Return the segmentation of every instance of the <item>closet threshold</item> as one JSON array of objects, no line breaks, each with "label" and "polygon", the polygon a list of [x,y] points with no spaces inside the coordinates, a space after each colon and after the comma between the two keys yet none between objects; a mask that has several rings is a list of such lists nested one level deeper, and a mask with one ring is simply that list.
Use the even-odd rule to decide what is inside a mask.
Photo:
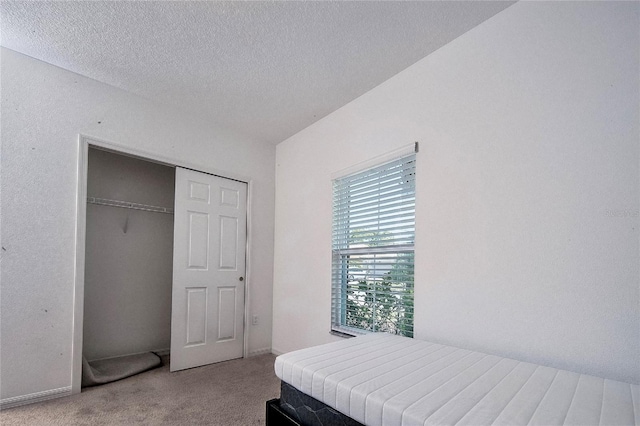
[{"label": "closet threshold", "polygon": [[156,206],[148,205],[137,203],[124,201],[114,200],[92,197],[87,197],[87,203],[106,206],[124,208],[146,211],[158,213],[173,214],[174,210],[171,208]]}]

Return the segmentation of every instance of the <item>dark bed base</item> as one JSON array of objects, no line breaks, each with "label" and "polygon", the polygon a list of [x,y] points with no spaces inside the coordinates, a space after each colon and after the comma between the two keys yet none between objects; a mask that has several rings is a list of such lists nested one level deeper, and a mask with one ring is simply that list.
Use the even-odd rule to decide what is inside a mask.
[{"label": "dark bed base", "polygon": [[285,382],[281,382],[281,398],[267,401],[266,406],[266,426],[287,426],[291,425],[306,426],[363,426],[362,424],[339,412],[312,397],[301,392]]},{"label": "dark bed base", "polygon": [[298,422],[286,414],[280,407],[280,398],[267,401],[266,406],[266,426],[301,426]]}]

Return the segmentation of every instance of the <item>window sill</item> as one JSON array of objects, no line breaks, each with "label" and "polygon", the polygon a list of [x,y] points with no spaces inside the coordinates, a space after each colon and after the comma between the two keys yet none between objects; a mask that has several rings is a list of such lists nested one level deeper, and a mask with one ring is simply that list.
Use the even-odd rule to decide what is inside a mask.
[{"label": "window sill", "polygon": [[362,330],[350,327],[340,326],[335,326],[330,330],[330,334],[332,334],[340,337],[347,338],[355,337],[372,333],[371,331]]},{"label": "window sill", "polygon": [[356,337],[356,335],[347,333],[340,331],[335,330],[331,330],[329,334],[344,338],[349,338]]}]

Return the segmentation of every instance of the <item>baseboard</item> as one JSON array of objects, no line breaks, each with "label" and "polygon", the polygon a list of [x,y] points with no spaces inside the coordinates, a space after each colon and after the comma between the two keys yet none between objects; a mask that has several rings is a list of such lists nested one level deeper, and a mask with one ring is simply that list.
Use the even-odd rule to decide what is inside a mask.
[{"label": "baseboard", "polygon": [[57,398],[68,396],[72,395],[72,390],[71,386],[40,392],[16,397],[8,398],[0,400],[0,410],[3,410],[20,406],[44,401]]},{"label": "baseboard", "polygon": [[271,348],[261,348],[263,349],[259,349],[251,351],[248,353],[248,357],[250,357],[268,354],[272,353],[271,350]]},{"label": "baseboard", "polygon": [[277,356],[284,354],[285,352],[277,350],[277,349],[272,348],[271,351],[271,353]]}]

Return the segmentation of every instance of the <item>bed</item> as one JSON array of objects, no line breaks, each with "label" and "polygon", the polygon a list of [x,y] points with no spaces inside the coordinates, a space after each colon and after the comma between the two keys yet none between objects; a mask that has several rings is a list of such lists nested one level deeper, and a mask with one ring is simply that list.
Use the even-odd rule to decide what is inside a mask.
[{"label": "bed", "polygon": [[534,364],[439,344],[382,333],[375,333],[279,355],[275,362],[275,373],[282,382],[281,398],[267,402],[267,424],[336,425],[475,425],[640,425],[640,386]]}]

